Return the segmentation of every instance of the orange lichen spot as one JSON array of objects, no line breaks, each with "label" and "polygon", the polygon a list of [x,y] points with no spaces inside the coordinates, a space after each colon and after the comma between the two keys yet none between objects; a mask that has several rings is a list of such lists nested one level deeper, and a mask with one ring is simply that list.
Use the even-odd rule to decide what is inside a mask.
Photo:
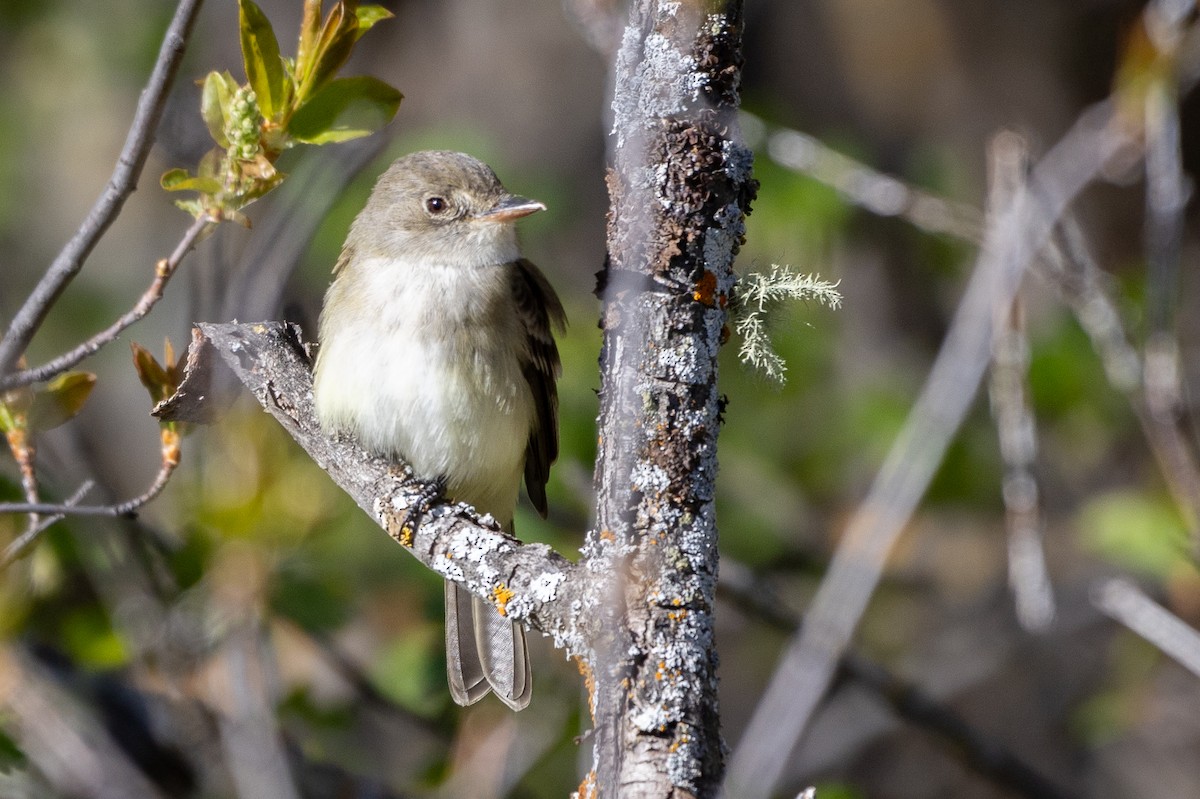
[{"label": "orange lichen spot", "polygon": [[509,601],[515,596],[514,592],[503,584],[499,584],[492,589],[492,594],[497,606],[498,613],[503,616],[507,615],[506,607]]},{"label": "orange lichen spot", "polygon": [[616,537],[612,530],[604,529],[600,531],[598,535],[601,540],[612,542],[616,541]]},{"label": "orange lichen spot", "polygon": [[578,790],[571,795],[571,799],[598,799],[599,794],[596,782],[596,776],[594,770],[588,772],[579,786]]},{"label": "orange lichen spot", "polygon": [[717,277],[711,270],[705,270],[696,284],[694,289],[693,296],[694,300],[712,308],[716,301]]},{"label": "orange lichen spot", "polygon": [[581,658],[575,657],[574,659],[578,670],[584,682],[588,697],[589,710],[594,722],[595,714],[595,675],[588,663]]}]

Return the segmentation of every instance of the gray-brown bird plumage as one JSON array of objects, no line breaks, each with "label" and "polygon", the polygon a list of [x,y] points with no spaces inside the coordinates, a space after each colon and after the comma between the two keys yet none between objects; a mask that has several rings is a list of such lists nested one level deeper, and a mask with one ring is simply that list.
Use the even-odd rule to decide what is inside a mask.
[{"label": "gray-brown bird plumage", "polygon": [[[514,221],[544,206],[507,192],[488,166],[465,154],[436,151],[411,154],[397,161],[380,178],[368,202],[352,226],[322,310],[314,387],[317,413],[325,429],[353,434],[371,452],[404,459],[424,479],[445,478],[449,497],[491,514],[509,531],[522,475],[534,507],[546,515],[545,483],[558,450],[556,381],[561,366],[552,331],[566,324],[562,304],[538,268],[520,256]],[[493,606],[446,582],[447,671],[452,697],[460,704],[470,704],[492,690],[515,710],[529,704],[531,681],[523,628],[500,615]]]}]

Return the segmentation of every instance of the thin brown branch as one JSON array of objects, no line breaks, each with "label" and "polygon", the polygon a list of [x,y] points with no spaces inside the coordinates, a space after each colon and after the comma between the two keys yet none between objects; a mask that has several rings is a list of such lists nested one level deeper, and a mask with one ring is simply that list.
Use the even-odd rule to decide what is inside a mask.
[{"label": "thin brown branch", "polygon": [[[36,454],[36,447],[33,443],[27,431],[21,431],[19,435],[9,434],[8,441],[19,471],[22,490],[26,502],[36,504],[39,499],[39,483],[35,464]],[[39,526],[39,513],[32,511],[27,511],[29,515],[25,532],[26,535]]]},{"label": "thin brown branch", "polygon": [[203,0],[181,0],[167,31],[149,81],[140,98],[130,130],[109,182],[80,227],[64,247],[12,320],[0,343],[0,379],[7,376],[58,298],[81,268],[91,251],[118,215],[126,199],[134,190],[149,153],[166,101],[167,94],[182,60],[188,38]]},{"label": "thin brown branch", "polygon": [[199,240],[217,223],[208,216],[200,216],[192,222],[169,257],[161,260],[156,264],[154,278],[133,307],[104,330],[94,335],[73,349],[38,367],[23,370],[12,374],[0,381],[0,391],[46,380],[69,369],[114,340],[124,330],[146,316],[161,299],[168,283],[185,256],[191,251]]},{"label": "thin brown branch", "polygon": [[[0,503],[0,513],[56,514],[60,517],[69,516],[134,517],[139,509],[159,495],[167,484],[178,462],[164,462],[151,485],[146,491],[134,498],[116,504],[84,506],[75,504],[69,501],[61,504],[32,502],[18,503]],[[0,557],[0,567],[5,562]]]},{"label": "thin brown branch", "polygon": [[6,568],[23,555],[34,542],[51,526],[65,517],[94,485],[94,481],[89,480],[84,482],[68,500],[64,505],[45,505],[46,510],[28,511],[14,511],[23,512],[54,514],[47,517],[41,517],[37,525],[26,529],[23,533],[8,544],[0,554],[0,571]]}]

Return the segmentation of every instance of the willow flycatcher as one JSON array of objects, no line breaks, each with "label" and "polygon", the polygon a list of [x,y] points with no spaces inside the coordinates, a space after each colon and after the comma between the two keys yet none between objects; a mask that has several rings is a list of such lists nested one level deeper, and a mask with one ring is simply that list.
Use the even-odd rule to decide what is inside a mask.
[{"label": "willow flycatcher", "polygon": [[[444,480],[448,497],[490,514],[510,532],[522,474],[533,506],[546,515],[545,483],[558,450],[556,381],[561,365],[551,329],[565,326],[563,305],[539,269],[521,256],[514,222],[545,207],[542,203],[508,193],[488,165],[463,153],[431,151],[401,157],[380,177],[365,206],[352,225],[326,296],[320,320],[314,391],[318,417],[325,431],[349,433],[372,453],[405,460],[420,478]],[[448,581],[445,586],[447,670],[451,696],[460,705],[472,704],[491,690],[517,711],[530,701],[531,680],[524,628],[500,615],[495,608]]]}]

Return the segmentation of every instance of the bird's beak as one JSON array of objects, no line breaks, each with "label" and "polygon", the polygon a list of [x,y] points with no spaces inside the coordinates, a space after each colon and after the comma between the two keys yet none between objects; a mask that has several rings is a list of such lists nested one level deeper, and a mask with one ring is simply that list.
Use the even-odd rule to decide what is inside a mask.
[{"label": "bird's beak", "polygon": [[490,209],[476,216],[477,220],[488,222],[509,222],[547,208],[544,204],[538,201],[515,195],[506,195]]}]

